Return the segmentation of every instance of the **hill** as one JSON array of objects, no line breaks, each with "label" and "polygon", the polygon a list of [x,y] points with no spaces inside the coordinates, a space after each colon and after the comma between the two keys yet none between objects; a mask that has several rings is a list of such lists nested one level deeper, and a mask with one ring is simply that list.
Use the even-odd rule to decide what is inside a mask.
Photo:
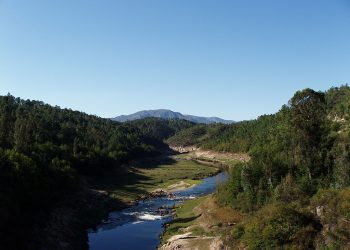
[{"label": "hill", "polygon": [[[195,124],[184,120],[166,120],[151,118],[124,123],[120,123],[79,112],[51,106],[39,101],[25,100],[8,95],[0,97],[0,204],[0,249],[42,249],[38,247],[47,243],[40,235],[54,209],[69,201],[65,207],[74,208],[76,199],[81,198],[83,205],[78,209],[80,214],[89,213],[86,223],[90,223],[89,219],[97,216],[100,212],[96,210],[95,203],[86,202],[85,198],[95,201],[99,195],[87,188],[86,180],[93,181],[104,176],[117,175],[126,171],[129,161],[141,158],[160,155],[161,151],[169,147],[162,141],[182,129],[191,127]],[[77,218],[78,225],[73,226],[78,228],[88,226]],[[104,206],[102,202],[98,202],[98,206]],[[69,233],[76,229],[69,228]],[[80,239],[82,245],[85,239]],[[60,211],[59,216],[64,216]],[[89,208],[86,204],[92,204]],[[80,249],[77,245],[74,249]]]},{"label": "hill", "polygon": [[119,122],[123,122],[135,120],[151,117],[161,118],[166,120],[171,119],[181,119],[197,123],[207,124],[216,123],[230,124],[234,122],[234,121],[229,120],[225,120],[217,117],[202,117],[190,115],[185,115],[178,112],[171,111],[171,110],[162,109],[159,109],[155,110],[146,110],[137,112],[133,114],[127,115],[121,115],[111,119]]},{"label": "hill", "polygon": [[350,119],[350,88],[346,85],[323,92],[306,89],[299,91],[275,114],[262,116],[255,120],[240,122],[235,124],[218,126],[208,125],[198,125],[182,131],[167,140],[171,145],[178,146],[194,145],[203,149],[225,152],[247,152],[251,158],[249,162],[237,165],[232,169],[230,180],[219,189],[216,195],[218,204],[232,208],[241,213],[246,213],[245,218],[232,229],[229,241],[231,246],[247,249],[350,249],[350,239],[349,213],[350,181]]}]

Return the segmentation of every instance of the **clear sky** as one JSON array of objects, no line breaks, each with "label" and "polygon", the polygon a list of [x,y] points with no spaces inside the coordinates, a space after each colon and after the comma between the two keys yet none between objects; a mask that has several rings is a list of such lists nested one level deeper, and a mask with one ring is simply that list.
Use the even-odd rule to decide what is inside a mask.
[{"label": "clear sky", "polygon": [[105,117],[112,117],[145,109],[165,108],[184,113],[205,116],[218,116],[228,119],[239,120],[255,118],[259,115],[277,112],[297,90],[310,87],[319,91],[350,82],[350,0],[344,0],[178,0],[55,0],[0,0],[0,95],[9,93],[27,99],[41,100],[47,103]]}]

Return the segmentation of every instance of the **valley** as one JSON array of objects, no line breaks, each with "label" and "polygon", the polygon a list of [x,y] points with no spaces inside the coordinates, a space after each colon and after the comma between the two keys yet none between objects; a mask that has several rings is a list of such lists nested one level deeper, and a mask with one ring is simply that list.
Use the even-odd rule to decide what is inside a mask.
[{"label": "valley", "polygon": [[54,107],[38,101],[23,100],[9,95],[0,97],[0,195],[2,203],[0,217],[0,248],[8,249],[113,249],[117,246],[121,249],[121,242],[130,249],[153,249],[157,247],[164,249],[201,249],[205,246],[214,249],[344,249],[350,248],[349,201],[350,172],[349,168],[350,88],[345,85],[340,87],[334,87],[324,92],[307,89],[299,91],[275,114],[261,116],[257,119],[229,124],[199,124],[181,119],[145,118],[121,123],[75,111]]},{"label": "valley", "polygon": [[136,200],[153,192],[163,190],[167,192],[178,191],[178,190],[187,188],[200,183],[200,179],[210,176],[218,174],[220,170],[219,168],[208,164],[199,163],[193,159],[185,156],[187,155],[177,155],[173,156],[163,156],[155,158],[151,158],[131,163],[126,169],[124,173],[113,173],[96,181],[96,189],[102,190],[106,192],[112,197],[116,197],[126,203],[131,203]]},{"label": "valley", "polygon": [[[150,249],[155,249],[159,243],[159,237],[162,233],[163,229],[163,225],[172,220],[174,215],[173,208],[181,204],[185,200],[190,200],[196,197],[200,197],[214,192],[217,185],[227,178],[227,174],[224,172],[219,174],[219,169],[215,167],[195,163],[182,157],[167,171],[167,175],[171,175],[171,182],[166,181],[158,185],[150,184],[152,192],[131,203],[128,207],[122,210],[111,212],[105,222],[97,226],[95,230],[89,232],[89,245],[91,250],[106,249],[131,249],[135,248]],[[163,165],[158,171],[162,172],[162,168],[166,168],[170,166]],[[150,178],[154,179],[154,173],[149,173]],[[206,175],[213,177],[204,178]],[[162,178],[164,178],[164,174],[161,174]],[[170,183],[176,183],[169,186]],[[197,174],[200,170],[200,175]]]},{"label": "valley", "polygon": [[349,83],[350,33],[350,0],[321,1],[241,0],[175,0],[92,1],[80,0],[38,1],[0,0],[0,250],[344,250],[350,250],[350,87]]}]

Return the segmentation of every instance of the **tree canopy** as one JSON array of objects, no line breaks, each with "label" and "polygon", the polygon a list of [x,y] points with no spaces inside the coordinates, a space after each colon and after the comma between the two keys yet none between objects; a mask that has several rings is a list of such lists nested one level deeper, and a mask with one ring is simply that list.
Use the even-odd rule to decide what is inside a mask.
[{"label": "tree canopy", "polygon": [[[38,101],[24,100],[9,95],[0,97],[0,232],[6,247],[6,242],[14,249],[13,242],[18,244],[17,248],[22,248],[26,237],[30,237],[31,226],[44,218],[56,204],[68,194],[80,188],[80,176],[87,176],[92,178],[114,170],[132,159],[159,155],[161,150],[166,149],[167,145],[162,141],[182,129],[192,127],[193,123],[181,120],[173,120],[165,121],[158,119],[149,119],[127,123],[120,123],[79,112],[48,105]],[[22,239],[17,242],[15,238]]]}]

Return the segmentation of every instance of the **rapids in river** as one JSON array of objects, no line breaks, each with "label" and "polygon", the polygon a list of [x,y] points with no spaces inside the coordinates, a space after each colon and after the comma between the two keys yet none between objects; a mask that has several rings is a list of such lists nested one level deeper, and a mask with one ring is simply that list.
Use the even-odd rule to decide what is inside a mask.
[{"label": "rapids in river", "polygon": [[228,174],[224,171],[214,176],[203,179],[201,183],[191,188],[176,192],[173,192],[174,196],[170,198],[168,197],[153,198],[141,201],[134,205],[123,210],[110,213],[108,219],[103,221],[96,229],[88,231],[89,245],[90,250],[153,250],[158,247],[161,235],[164,229],[163,224],[171,221],[172,215],[168,211],[174,206],[188,199],[193,199],[197,197],[207,195],[215,192],[217,186],[228,178]]}]

